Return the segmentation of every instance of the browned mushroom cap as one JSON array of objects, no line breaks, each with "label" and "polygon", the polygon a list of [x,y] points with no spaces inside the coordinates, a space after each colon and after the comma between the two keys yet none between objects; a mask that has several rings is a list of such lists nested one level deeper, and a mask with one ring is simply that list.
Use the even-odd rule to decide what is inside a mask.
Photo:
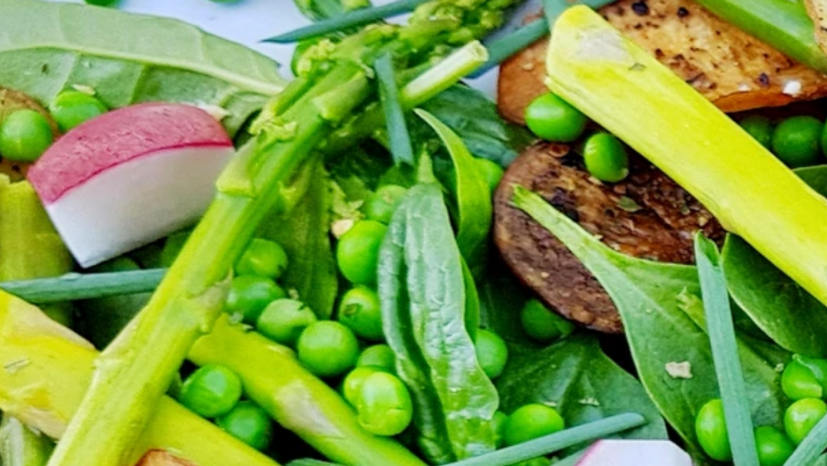
[{"label": "browned mushroom cap", "polygon": [[591,177],[582,164],[582,158],[563,144],[541,143],[531,147],[509,167],[495,196],[495,241],[506,262],[521,280],[537,292],[548,305],[565,317],[592,329],[609,333],[622,333],[623,329],[617,310],[606,293],[589,271],[551,234],[525,214],[510,205],[514,185],[518,184],[542,195],[545,199],[615,250],[637,257],[673,263],[692,263],[692,235],[701,228],[710,237],[720,240],[724,233],[712,216],[684,190],[637,154],[631,157],[631,174],[625,181],[611,185],[603,184]]},{"label": "browned mushroom cap", "polygon": [[[47,110],[42,107],[39,103],[25,94],[0,87],[0,125],[5,120],[6,116],[15,111],[23,109],[29,109],[37,111],[46,117],[49,122],[55,137],[59,137],[59,130],[57,124],[53,119]],[[4,174],[9,176],[14,181],[21,179],[25,176],[27,165],[10,161],[0,158],[0,174]]]}]

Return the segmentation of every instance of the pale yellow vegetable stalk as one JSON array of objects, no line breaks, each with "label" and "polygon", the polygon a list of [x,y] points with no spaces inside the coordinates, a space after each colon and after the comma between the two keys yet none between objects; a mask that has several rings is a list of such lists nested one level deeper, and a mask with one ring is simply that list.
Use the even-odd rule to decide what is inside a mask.
[{"label": "pale yellow vegetable stalk", "polygon": [[[55,439],[62,436],[70,419],[78,407],[91,381],[94,362],[98,353],[88,342],[50,319],[37,308],[0,290],[0,407],[7,415],[14,416],[29,426]],[[192,413],[168,397],[163,397],[127,464],[134,464],[149,450],[163,450],[200,466],[223,466],[234,465],[257,466],[279,466],[274,461],[222,431],[216,426]]]},{"label": "pale yellow vegetable stalk", "polygon": [[556,23],[548,57],[549,87],[556,93],[634,148],[691,193],[717,217],[726,229],[743,237],[760,252],[822,302],[827,304],[827,201],[811,189],[769,152],[728,117],[649,54],[627,39],[594,11],[583,5],[568,10]]}]

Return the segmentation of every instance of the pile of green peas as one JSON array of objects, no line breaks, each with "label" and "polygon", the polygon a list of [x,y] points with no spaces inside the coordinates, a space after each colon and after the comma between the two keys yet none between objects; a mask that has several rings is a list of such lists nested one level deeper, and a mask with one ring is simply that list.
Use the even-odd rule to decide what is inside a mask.
[{"label": "pile of green peas", "polygon": [[[580,139],[586,131],[588,120],[586,116],[552,92],[537,97],[526,109],[525,120],[530,130],[539,138],[549,141],[565,143],[572,143]],[[584,143],[582,151],[586,168],[593,177],[603,182],[614,183],[624,180],[629,175],[629,158],[625,145],[613,135],[605,132],[597,132],[587,137]]]},{"label": "pile of green peas", "polygon": [[775,126],[769,118],[758,115],[752,115],[744,118],[739,122],[742,128],[765,147],[773,152],[777,158],[791,168],[797,168],[815,165],[824,162],[823,154],[827,149],[827,130],[823,121],[811,116],[792,116],[779,121]]},{"label": "pile of green peas", "polygon": [[243,391],[241,381],[233,371],[221,365],[206,365],[199,368],[186,378],[178,396],[179,402],[195,413],[207,419],[213,419],[220,428],[248,445],[259,450],[265,450],[269,445],[273,435],[273,425],[267,412],[251,401],[242,399]]},{"label": "pile of green peas", "polygon": [[[27,109],[22,109],[10,113],[0,124],[0,156],[12,161],[30,163],[35,161],[54,143],[54,135],[48,119],[38,111]],[[49,105],[49,112],[62,132],[69,131],[84,122],[106,112],[106,106],[95,97],[86,93],[74,90],[67,90],[58,94]]]},{"label": "pile of green peas", "polygon": [[[827,404],[823,400],[827,386],[827,360],[807,358],[796,354],[782,372],[781,387],[785,395],[793,401],[786,409],[783,421],[784,427],[783,431],[771,426],[762,426],[755,429],[755,437],[761,466],[782,466],[792,454],[796,445],[800,444],[821,419],[827,414]],[[696,434],[703,449],[710,458],[719,461],[730,461],[732,457],[729,439],[726,429],[723,404],[720,399],[714,399],[703,406],[696,419]]]}]

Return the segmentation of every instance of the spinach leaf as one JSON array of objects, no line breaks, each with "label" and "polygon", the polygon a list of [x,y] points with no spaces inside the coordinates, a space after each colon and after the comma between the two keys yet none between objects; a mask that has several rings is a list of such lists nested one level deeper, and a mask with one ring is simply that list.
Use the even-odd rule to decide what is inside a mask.
[{"label": "spinach leaf", "polygon": [[[658,411],[639,382],[609,359],[603,352],[596,337],[585,333],[576,333],[571,336],[542,350],[511,345],[512,355],[504,372],[498,379],[496,384],[501,397],[503,411],[510,412],[528,403],[538,403],[552,406],[560,412],[568,426],[576,426],[626,412],[635,412],[644,416],[648,421],[646,425],[623,433],[623,438],[650,439],[666,439],[667,435],[665,424]],[[572,448],[569,453],[573,453],[583,446]]]},{"label": "spinach leaf", "polygon": [[[708,338],[704,331],[703,308],[699,298],[699,287],[696,269],[692,266],[658,263],[625,256],[607,247],[564,215],[553,208],[540,197],[522,188],[516,187],[514,201],[517,207],[525,211],[562,241],[595,276],[612,298],[621,314],[634,360],[642,383],[662,414],[693,450],[700,450],[694,431],[695,416],[702,405],[719,395]],[[780,389],[780,372],[790,355],[771,344],[742,335],[739,339],[739,350],[755,425],[781,426],[786,399]]]},{"label": "spinach leaf", "polygon": [[[459,85],[448,89],[421,106],[425,110],[443,122],[459,135],[472,154],[477,157],[489,159],[504,167],[508,165],[535,139],[526,128],[505,122],[498,114],[496,104],[480,91],[464,86]],[[417,134],[422,135],[421,127]]]},{"label": "spinach leaf", "polygon": [[333,251],[329,234],[331,219],[331,202],[330,179],[318,160],[302,169],[303,175],[288,188],[296,191],[286,197],[299,199],[295,207],[286,209],[286,213],[275,216],[262,224],[260,236],[279,242],[286,250],[289,260],[288,268],[283,278],[283,283],[286,287],[295,289],[299,299],[309,306],[321,319],[328,319],[332,314],[338,290],[338,279]]},{"label": "spinach leaf", "polygon": [[[734,235],[728,235],[723,252],[723,264],[730,293],[734,299],[762,331],[783,348],[806,356],[824,358],[827,354],[827,339],[823,338],[827,331],[827,308],[742,239]],[[814,189],[821,194],[827,194],[827,167],[822,166],[796,170],[797,174]]]},{"label": "spinach leaf", "polygon": [[242,46],[203,32],[195,27],[175,20],[131,14],[112,9],[95,8],[58,2],[38,2],[27,0],[3,0],[0,4],[0,16],[3,20],[3,30],[0,36],[0,85],[24,92],[47,104],[61,90],[77,85],[92,87],[105,104],[113,108],[140,102],[159,101],[218,106],[228,113],[223,122],[230,133],[235,134],[253,112],[258,111],[270,97],[279,93],[286,83],[277,72],[277,64],[266,57]]},{"label": "spinach leaf", "polygon": [[494,431],[491,421],[498,406],[498,394],[477,361],[474,345],[466,326],[466,294],[462,258],[456,244],[440,187],[436,184],[422,184],[413,187],[394,215],[380,252],[379,283],[384,329],[388,343],[396,355],[398,373],[412,391],[418,443],[425,456],[434,463],[440,464],[486,453],[495,450]]},{"label": "spinach leaf", "polygon": [[476,166],[473,157],[464,144],[461,138],[442,122],[428,112],[417,110],[416,112],[439,136],[447,148],[453,162],[454,170],[453,182],[450,190],[453,196],[456,205],[457,241],[460,251],[467,262],[473,266],[479,263],[486,249],[493,216],[493,208],[489,189]]}]

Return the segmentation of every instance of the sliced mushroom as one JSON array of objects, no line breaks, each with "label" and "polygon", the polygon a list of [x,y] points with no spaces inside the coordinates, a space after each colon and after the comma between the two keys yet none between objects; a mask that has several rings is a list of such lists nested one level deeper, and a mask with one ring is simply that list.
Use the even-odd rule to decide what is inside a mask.
[{"label": "sliced mushroom", "polygon": [[565,317],[592,329],[609,333],[623,333],[622,324],[616,308],[609,297],[594,277],[566,247],[546,230],[521,211],[510,205],[514,185],[521,185],[541,195],[549,202],[613,249],[632,256],[659,261],[688,264],[693,262],[693,234],[700,230],[713,239],[722,240],[724,232],[710,214],[682,188],[638,155],[631,156],[631,175],[621,183],[604,184],[591,177],[582,164],[582,158],[565,144],[541,143],[531,147],[509,167],[495,196],[495,241],[506,262],[520,279],[537,292],[547,305]]}]

